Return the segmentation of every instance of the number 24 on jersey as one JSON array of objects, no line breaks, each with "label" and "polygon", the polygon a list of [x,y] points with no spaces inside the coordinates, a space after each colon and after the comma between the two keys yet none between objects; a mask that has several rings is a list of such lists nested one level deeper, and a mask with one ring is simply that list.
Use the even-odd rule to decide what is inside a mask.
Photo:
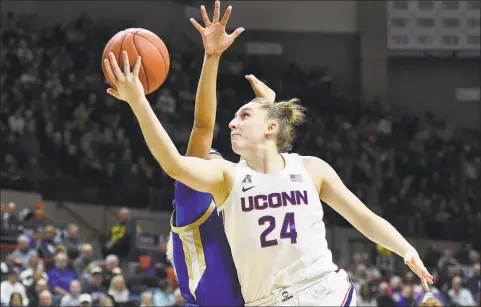
[{"label": "number 24 on jersey", "polygon": [[[260,226],[264,225],[268,225],[266,229],[261,233],[260,238],[260,243],[262,248],[270,247],[278,245],[278,239],[268,239],[269,234],[276,230],[276,218],[273,216],[267,215],[259,218],[258,223]],[[290,244],[297,244],[297,234],[295,225],[294,212],[290,212],[285,214],[281,227],[280,232],[280,239],[290,239]]]}]

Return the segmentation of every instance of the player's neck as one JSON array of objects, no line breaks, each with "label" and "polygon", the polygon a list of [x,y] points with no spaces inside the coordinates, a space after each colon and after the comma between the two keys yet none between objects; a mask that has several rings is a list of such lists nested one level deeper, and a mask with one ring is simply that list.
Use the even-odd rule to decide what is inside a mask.
[{"label": "player's neck", "polygon": [[282,155],[277,152],[277,150],[272,150],[268,148],[264,148],[259,150],[251,156],[245,158],[248,167],[257,172],[266,174],[270,174],[275,173],[280,171],[284,168],[286,164]]}]

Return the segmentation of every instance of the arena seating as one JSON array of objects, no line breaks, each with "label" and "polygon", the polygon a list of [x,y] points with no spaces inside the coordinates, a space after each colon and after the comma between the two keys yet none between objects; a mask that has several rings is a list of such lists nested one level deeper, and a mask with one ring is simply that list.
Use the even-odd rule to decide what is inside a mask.
[{"label": "arena seating", "polygon": [[[11,189],[40,192],[47,199],[76,201],[146,208],[170,211],[173,185],[149,153],[134,117],[126,104],[115,100],[105,93],[106,86],[100,68],[101,52],[110,35],[108,31],[85,31],[86,27],[102,28],[86,19],[79,20],[66,27],[57,26],[46,29],[31,28],[26,17],[11,15],[2,29],[0,127],[0,186]],[[406,235],[424,236],[434,239],[464,240],[470,237],[476,245],[481,229],[481,191],[479,187],[481,172],[481,132],[452,126],[428,113],[421,117],[389,111],[389,102],[366,102],[350,99],[333,90],[331,77],[325,69],[317,68],[305,73],[295,64],[278,63],[279,72],[273,72],[262,59],[247,56],[239,58],[226,54],[222,61],[219,79],[219,111],[214,146],[233,162],[238,158],[231,153],[227,125],[238,106],[254,97],[243,74],[254,73],[274,88],[279,99],[298,97],[309,110],[308,123],[298,131],[303,136],[295,143],[295,151],[323,158],[336,169],[348,187],[374,211],[384,216]],[[157,114],[180,150],[185,150],[193,119],[193,102],[202,60],[202,54],[171,50],[172,66],[166,85],[148,97]],[[470,287],[474,280],[479,280],[479,257],[477,276],[473,267],[476,258],[460,259],[461,250],[456,259],[448,254],[432,256],[440,277],[436,287],[448,297],[452,278],[462,276],[464,287]],[[351,270],[355,276],[359,294],[364,284],[369,285],[367,300],[375,299],[382,276],[369,260],[363,258]],[[406,274],[400,286],[391,278],[390,295],[409,285],[420,286]],[[347,225],[345,221],[331,210],[326,209],[327,224]],[[133,277],[127,283],[136,301],[140,298],[139,282]],[[163,289],[173,297],[173,289]]]}]

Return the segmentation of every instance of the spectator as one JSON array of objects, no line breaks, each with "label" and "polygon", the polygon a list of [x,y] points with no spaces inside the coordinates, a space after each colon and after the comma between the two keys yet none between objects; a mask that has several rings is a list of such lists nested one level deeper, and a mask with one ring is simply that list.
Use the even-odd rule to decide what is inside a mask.
[{"label": "spectator", "polygon": [[23,298],[21,294],[17,292],[13,292],[11,295],[8,306],[11,307],[21,307],[25,306],[23,302]]},{"label": "spectator", "polygon": [[140,229],[137,229],[130,217],[130,211],[126,208],[122,208],[119,212],[119,220],[118,224],[113,226],[111,230],[110,238],[106,245],[106,253],[110,254],[114,254],[121,258],[128,256],[130,252],[131,236],[135,234]]},{"label": "spectator", "polygon": [[393,298],[395,302],[396,306],[400,307],[407,306],[413,306],[414,302],[412,287],[411,285],[406,285],[402,288],[402,292],[393,294]]},{"label": "spectator", "polygon": [[55,249],[57,245],[55,241],[55,228],[51,225],[49,225],[44,228],[43,238],[38,246],[37,251],[39,255],[39,257],[48,259],[53,258],[53,257],[55,253]]},{"label": "spectator", "polygon": [[103,279],[102,276],[102,269],[99,267],[94,267],[91,271],[91,275],[89,281],[84,284],[82,291],[82,293],[85,293],[91,295],[93,305],[97,303],[99,299],[107,294],[107,290],[102,284]]},{"label": "spectator", "polygon": [[78,257],[81,244],[79,237],[79,229],[77,225],[73,224],[68,224],[67,234],[62,243],[62,244],[67,250],[68,255],[69,259],[74,259]]},{"label": "spectator", "polygon": [[22,283],[18,282],[18,273],[15,269],[11,269],[8,274],[8,279],[1,282],[0,287],[0,300],[2,304],[8,305],[11,295],[16,292],[20,294],[23,298],[23,302],[26,306],[28,303],[28,299],[26,293],[25,287]]},{"label": "spectator", "polygon": [[123,276],[121,275],[116,275],[116,276],[112,278],[108,292],[108,294],[112,296],[116,304],[117,303],[125,303],[129,301],[129,290],[128,290]]},{"label": "spectator", "polygon": [[152,292],[148,291],[145,291],[141,293],[140,298],[140,307],[148,307],[153,306],[152,299]]},{"label": "spectator", "polygon": [[44,290],[48,290],[48,284],[46,280],[44,279],[38,279],[34,284],[27,289],[27,296],[29,301],[29,305],[30,307],[34,307],[39,306],[40,302],[40,295]]},{"label": "spectator", "polygon": [[115,305],[113,300],[108,296],[104,296],[102,297],[101,297],[98,303],[98,306],[101,307],[114,307]]},{"label": "spectator", "polygon": [[121,273],[121,270],[119,266],[119,260],[117,256],[112,254],[107,256],[105,262],[106,262],[106,266],[104,271],[103,272],[103,284],[105,288],[109,288],[111,284],[111,279],[116,275]]},{"label": "spectator", "polygon": [[2,278],[1,282],[2,280],[3,282],[3,276],[7,274],[8,272],[8,265],[4,262],[2,261],[0,265],[0,275]]},{"label": "spectator", "polygon": [[438,271],[439,269],[441,275],[446,276],[453,277],[456,265],[459,263],[452,255],[452,251],[448,248],[446,248],[443,255],[440,259],[438,263]]},{"label": "spectator", "polygon": [[477,263],[473,265],[472,270],[472,274],[471,278],[467,281],[467,287],[470,291],[474,297],[480,300],[481,296],[481,276],[480,263]]},{"label": "spectator", "polygon": [[175,113],[176,109],[176,102],[169,89],[165,88],[164,88],[160,90],[155,107],[155,109],[162,113],[163,114],[171,114]]},{"label": "spectator", "polygon": [[93,302],[92,296],[89,294],[83,293],[79,296],[80,306],[81,307],[91,307]]},{"label": "spectator", "polygon": [[78,276],[80,276],[85,273],[85,269],[92,263],[94,259],[93,255],[93,248],[91,244],[83,244],[81,248],[81,254],[75,260],[73,265],[75,271]]},{"label": "spectator", "polygon": [[53,304],[53,300],[52,293],[48,290],[44,290],[40,293],[39,298],[39,306],[43,306],[47,307],[48,306],[54,306]]},{"label": "spectator", "polygon": [[174,306],[185,306],[185,300],[182,295],[179,288],[177,288],[174,292],[173,294],[174,298],[175,301]]},{"label": "spectator", "polygon": [[173,294],[173,290],[167,279],[168,278],[164,278],[159,280],[159,285],[158,290],[154,291],[152,294],[152,302],[154,306],[170,306],[174,304],[175,302],[175,298]]},{"label": "spectator", "polygon": [[12,256],[20,261],[22,265],[22,269],[24,269],[28,267],[29,258],[33,255],[37,256],[37,254],[35,250],[30,250],[30,244],[29,239],[28,237],[24,235],[20,235],[17,240],[18,245],[16,250],[12,253]]},{"label": "spectator", "polygon": [[20,273],[19,278],[23,285],[27,288],[31,286],[37,278],[38,279],[43,279],[48,280],[48,276],[47,275],[43,270],[43,266],[40,262],[37,255],[33,254],[29,257],[28,262],[28,268],[27,268]]},{"label": "spectator", "polygon": [[55,257],[55,267],[51,269],[47,272],[48,278],[49,288],[52,289],[56,299],[60,300],[60,296],[67,294],[69,290],[70,285],[73,280],[77,279],[77,276],[73,270],[67,267],[67,263],[68,259],[66,253],[58,253]]},{"label": "spectator", "polygon": [[471,293],[468,289],[462,287],[462,282],[461,277],[457,276],[453,278],[452,283],[452,287],[449,291],[448,293],[451,300],[454,303],[458,306],[474,306],[475,302]]},{"label": "spectator", "polygon": [[79,281],[77,280],[73,280],[70,284],[69,293],[68,293],[62,297],[60,302],[60,306],[64,307],[73,306],[79,306],[80,304],[79,297],[81,293],[81,286]]},{"label": "spectator", "polygon": [[376,301],[372,296],[371,291],[369,285],[366,283],[360,287],[360,291],[356,292],[358,293],[356,302],[358,307],[359,306],[376,306]]},{"label": "spectator", "polygon": [[396,305],[393,299],[388,293],[389,285],[385,282],[381,282],[379,285],[379,291],[378,289],[379,294],[376,300],[377,302],[377,306],[388,307],[395,307]]},{"label": "spectator", "polygon": [[17,230],[21,223],[17,215],[16,210],[16,205],[14,202],[10,202],[4,209],[2,213],[2,227],[6,229],[15,230]]},{"label": "spectator", "polygon": [[436,269],[441,256],[440,252],[439,251],[434,244],[429,244],[423,257],[423,261],[427,269],[431,272],[435,270]]}]

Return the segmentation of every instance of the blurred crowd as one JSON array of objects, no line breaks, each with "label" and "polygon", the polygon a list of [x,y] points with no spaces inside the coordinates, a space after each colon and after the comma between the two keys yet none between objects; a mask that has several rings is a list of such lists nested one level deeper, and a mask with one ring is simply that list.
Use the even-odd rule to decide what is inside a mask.
[{"label": "blurred crowd", "polygon": [[[2,237],[16,235],[15,249],[6,255],[1,263],[1,275],[0,300],[1,306],[61,306],[65,307],[72,306],[106,306],[124,307],[137,306],[183,306],[183,299],[178,288],[171,266],[164,257],[158,257],[152,261],[139,261],[139,265],[131,266],[132,262],[126,257],[131,246],[125,244],[129,242],[131,220],[127,207],[119,211],[119,221],[112,229],[111,235],[102,250],[95,250],[93,244],[82,241],[79,227],[71,223],[63,229],[52,224],[41,216],[39,212],[26,214],[17,211],[14,203],[9,203],[1,214],[2,223],[0,230]],[[165,244],[160,248],[165,256]],[[2,245],[2,255],[7,250]]]},{"label": "blurred crowd", "polygon": [[[149,263],[132,268],[126,266],[125,249],[130,249],[121,242],[128,231],[130,221],[128,208],[121,209],[119,213],[119,223],[112,228],[112,232],[103,252],[105,258],[95,257],[102,251],[95,251],[92,245],[81,241],[79,226],[70,223],[63,232],[57,230],[45,220],[34,218],[26,219],[22,214],[18,214],[13,203],[4,208],[2,215],[2,232],[18,230],[16,247],[1,264],[1,285],[0,294],[2,306],[115,306],[123,307],[139,306],[182,306],[184,302],[178,288],[173,271],[165,256],[165,244],[162,250],[164,257],[160,257]],[[393,263],[397,260],[392,253],[378,246],[369,254],[354,253],[351,265],[341,265],[353,279],[356,289],[358,306],[398,307],[413,306],[415,302],[424,291],[419,279],[403,265],[399,270]],[[479,306],[481,297],[480,253],[467,243],[454,253],[449,249],[441,251],[431,244],[422,258],[427,268],[434,275],[434,284],[430,286],[431,291],[440,295],[448,306]],[[122,235],[117,235],[121,226],[126,226],[126,232]],[[32,221],[35,228],[31,232]]]},{"label": "blurred crowd", "polygon": [[[162,171],[149,153],[134,117],[126,104],[115,100],[105,93],[106,86],[100,66],[101,53],[106,42],[118,30],[94,23],[84,16],[67,26],[37,27],[35,16],[18,16],[11,14],[2,20],[0,130],[0,187],[40,192],[46,199],[80,201],[110,205],[171,210],[173,183]],[[392,112],[387,102],[364,102],[344,96],[336,91],[328,68],[315,68],[307,72],[279,57],[234,56],[227,53],[221,61],[218,88],[218,118],[213,145],[232,161],[238,159],[231,151],[227,125],[237,108],[254,96],[244,75],[251,72],[275,89],[278,99],[298,97],[309,110],[308,123],[301,128],[293,151],[306,155],[318,156],[333,166],[350,189],[374,211],[388,219],[405,235],[462,241],[472,240],[472,247],[480,251],[481,214],[481,132],[452,126],[429,113],[420,117]],[[129,285],[122,273],[115,253],[102,259],[93,259],[92,247],[87,242],[75,242],[78,226],[69,225],[65,233],[54,240],[47,224],[38,230],[18,236],[18,248],[2,265],[2,304],[22,305],[81,304],[80,295],[89,304],[107,305],[130,302]],[[195,54],[170,48],[171,70],[164,86],[148,97],[156,113],[180,150],[185,150],[193,119],[194,97],[203,57],[201,49]],[[353,270],[361,301],[369,305],[375,300],[379,306],[388,306],[393,302],[399,306],[412,306],[410,302],[421,291],[413,275],[393,276],[381,272],[364,257],[356,256],[357,265]],[[469,297],[479,303],[479,254],[474,249],[465,257],[439,254],[431,265],[438,275],[436,287],[452,305],[469,306]],[[171,280],[156,272],[156,284],[160,279],[162,296],[172,305],[177,304]],[[326,209],[327,224],[346,224],[340,216]],[[147,306],[153,292],[146,292],[136,299]],[[7,204],[2,215],[15,216]]]},{"label": "blurred crowd", "polygon": [[[100,67],[100,58],[105,43],[116,29],[104,29],[84,17],[67,26],[44,29],[30,26],[34,19],[8,15],[2,28],[2,37],[5,48],[1,50],[2,68],[1,79],[0,132],[4,140],[0,152],[2,186],[38,191],[48,199],[73,200],[107,204],[144,207],[149,204],[155,209],[170,210],[173,185],[149,153],[135,119],[127,105],[105,94],[106,85]],[[348,187],[372,209],[392,221],[403,233],[450,239],[468,238],[481,231],[481,195],[480,184],[481,162],[481,133],[454,127],[428,113],[421,117],[392,113],[388,104],[374,101],[366,104],[334,92],[328,68],[316,68],[304,73],[296,64],[286,64],[278,57],[231,56],[227,52],[222,61],[219,74],[219,111],[214,146],[234,162],[237,158],[230,149],[228,123],[239,106],[254,97],[243,75],[253,72],[275,89],[280,99],[298,96],[309,111],[308,123],[298,131],[303,137],[298,139],[294,151],[323,158],[337,170]],[[171,70],[164,86],[148,97],[161,121],[180,149],[184,151],[192,125],[194,97],[203,54],[183,53],[171,48]],[[336,214],[326,214],[329,223],[345,223]]]},{"label": "blurred crowd", "polygon": [[[369,306],[390,307],[413,306],[416,301],[425,291],[418,277],[409,270],[402,272],[390,272],[388,268],[379,269],[384,266],[375,265],[379,259],[380,253],[373,253],[372,255],[364,254],[354,254],[354,264],[347,268],[356,288],[357,296],[357,306]],[[438,294],[443,298],[445,306],[479,306],[481,297],[480,253],[466,245],[454,254],[449,248],[441,252],[431,245],[423,258],[428,269],[434,277],[434,284],[430,286],[431,292]],[[389,258],[383,251],[383,256]]]}]

